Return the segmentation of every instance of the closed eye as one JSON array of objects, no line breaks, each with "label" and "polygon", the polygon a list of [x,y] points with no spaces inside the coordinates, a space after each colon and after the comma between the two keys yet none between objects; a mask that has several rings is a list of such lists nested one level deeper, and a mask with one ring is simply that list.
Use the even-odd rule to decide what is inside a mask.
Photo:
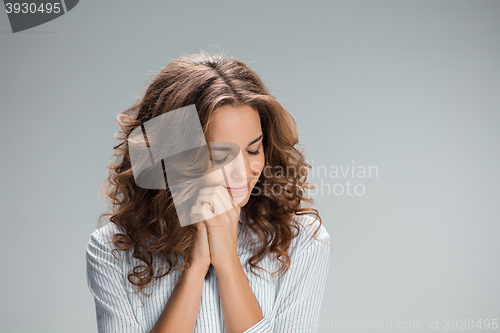
[{"label": "closed eye", "polygon": [[249,154],[254,155],[258,155],[260,152],[260,150],[256,150],[258,151],[247,151]]},{"label": "closed eye", "polygon": [[226,155],[224,158],[219,160],[215,159],[214,160],[215,163],[218,164],[223,164],[227,159],[229,155]]},{"label": "closed eye", "polygon": [[261,146],[262,148],[262,143],[261,143],[256,151],[251,151],[247,150],[248,153],[252,155],[256,155],[260,154]]}]

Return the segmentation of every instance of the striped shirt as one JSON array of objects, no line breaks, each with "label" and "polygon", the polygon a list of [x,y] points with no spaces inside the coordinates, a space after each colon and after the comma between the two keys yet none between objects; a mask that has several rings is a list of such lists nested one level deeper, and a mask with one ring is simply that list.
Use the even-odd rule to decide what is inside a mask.
[{"label": "striped shirt", "polygon": [[[240,219],[238,228],[237,251],[250,286],[258,303],[264,318],[243,333],[266,333],[317,332],[321,305],[329,266],[330,250],[330,237],[323,224],[315,237],[321,241],[314,240],[311,236],[318,224],[310,214],[293,217],[300,225],[300,234],[293,239],[289,251],[291,261],[289,270],[278,280],[277,276],[273,277],[269,274],[279,268],[277,260],[273,260],[268,256],[257,265],[269,271],[255,270],[263,279],[251,272],[247,261],[251,254],[251,242],[260,243],[254,234],[245,232],[245,222]],[[114,251],[119,261],[112,255],[111,250],[115,248],[110,241],[113,234],[123,231],[115,224],[110,222],[92,233],[87,246],[86,258],[87,264],[87,283],[95,301],[98,333],[118,332],[149,333],[160,316],[182,272],[172,271],[153,286],[149,285],[144,291],[148,294],[152,293],[148,298],[138,293],[126,292],[137,290],[127,279],[128,272],[142,262],[131,256],[132,251]],[[203,285],[200,306],[194,332],[199,333],[226,333],[225,329],[216,272],[211,264]]]}]

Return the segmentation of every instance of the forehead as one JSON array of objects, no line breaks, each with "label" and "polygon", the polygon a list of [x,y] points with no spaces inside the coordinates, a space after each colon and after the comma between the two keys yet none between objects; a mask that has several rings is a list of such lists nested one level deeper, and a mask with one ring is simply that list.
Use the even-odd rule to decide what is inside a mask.
[{"label": "forehead", "polygon": [[255,109],[247,105],[243,106],[225,106],[216,110],[214,117],[210,123],[211,136],[210,141],[217,142],[231,142],[245,147],[251,141],[257,137],[262,133],[259,114]]}]

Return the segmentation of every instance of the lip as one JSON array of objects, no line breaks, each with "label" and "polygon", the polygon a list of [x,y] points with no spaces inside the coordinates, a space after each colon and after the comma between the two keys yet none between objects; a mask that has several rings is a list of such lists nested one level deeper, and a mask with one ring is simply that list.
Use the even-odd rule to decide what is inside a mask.
[{"label": "lip", "polygon": [[249,187],[249,183],[239,186],[235,186],[230,188],[226,187],[227,190],[233,194],[237,195],[246,193],[248,191]]}]

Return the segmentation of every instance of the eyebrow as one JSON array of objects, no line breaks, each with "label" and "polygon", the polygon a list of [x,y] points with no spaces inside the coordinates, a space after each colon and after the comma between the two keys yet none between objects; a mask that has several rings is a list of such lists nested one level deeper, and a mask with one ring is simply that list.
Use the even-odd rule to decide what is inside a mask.
[{"label": "eyebrow", "polygon": [[263,134],[260,135],[260,136],[249,143],[248,146],[249,146],[257,142],[263,138]]},{"label": "eyebrow", "polygon": [[[228,151],[232,149],[228,147],[227,147],[212,147],[211,149],[214,151]],[[257,142],[263,138],[263,134],[262,133],[259,137],[251,141],[248,145],[249,146]]]}]

